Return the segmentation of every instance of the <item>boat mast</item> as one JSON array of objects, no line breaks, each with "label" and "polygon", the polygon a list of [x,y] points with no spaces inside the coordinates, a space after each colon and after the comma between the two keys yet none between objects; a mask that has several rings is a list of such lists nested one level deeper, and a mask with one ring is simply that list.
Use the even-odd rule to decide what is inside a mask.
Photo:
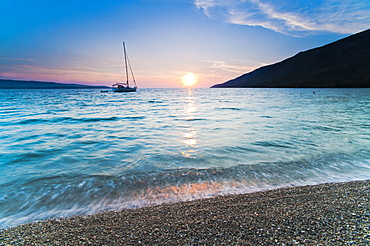
[{"label": "boat mast", "polygon": [[127,87],[129,87],[129,83],[128,78],[129,77],[128,72],[127,56],[126,52],[125,43],[126,42],[123,42],[124,54],[125,63],[126,77],[126,81]]}]

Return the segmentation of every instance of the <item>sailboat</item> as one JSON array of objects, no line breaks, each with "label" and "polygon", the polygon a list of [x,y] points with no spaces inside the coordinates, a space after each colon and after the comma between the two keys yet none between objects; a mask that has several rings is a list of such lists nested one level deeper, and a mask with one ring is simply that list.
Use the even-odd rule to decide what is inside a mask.
[{"label": "sailboat", "polygon": [[[125,44],[125,42],[123,42],[123,48],[125,64],[126,82],[124,83],[116,83],[112,85],[113,87],[112,91],[113,90],[115,92],[135,92],[137,89],[137,87],[133,72],[127,54]],[[134,84],[134,87],[130,87],[129,82],[129,77],[133,77],[132,78]],[[129,75],[129,71],[130,69],[130,73]]]}]

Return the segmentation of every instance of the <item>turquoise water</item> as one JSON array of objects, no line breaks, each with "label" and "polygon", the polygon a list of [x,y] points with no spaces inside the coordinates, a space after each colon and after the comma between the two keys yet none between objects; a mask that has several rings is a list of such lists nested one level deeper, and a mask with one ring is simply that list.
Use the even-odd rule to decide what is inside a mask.
[{"label": "turquoise water", "polygon": [[115,210],[210,197],[219,195],[243,193],[289,186],[370,179],[370,89],[322,89],[318,90],[308,89],[141,89],[134,93],[102,93],[98,90],[0,90],[0,227],[4,228],[28,222],[75,215],[85,215],[110,210]]}]

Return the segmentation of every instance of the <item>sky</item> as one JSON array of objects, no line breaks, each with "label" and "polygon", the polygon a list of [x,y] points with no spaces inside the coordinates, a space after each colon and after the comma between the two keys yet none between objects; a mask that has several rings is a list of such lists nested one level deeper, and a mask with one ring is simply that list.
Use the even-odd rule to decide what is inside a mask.
[{"label": "sky", "polygon": [[321,46],[353,34],[370,28],[370,0],[312,0],[308,1],[286,0],[113,0],[106,1],[70,0],[0,0],[0,78],[6,79],[48,81],[110,86],[115,83],[124,81],[122,43],[125,42],[131,65],[139,88],[179,88],[185,86],[190,86],[203,88],[227,81],[262,66],[278,62],[294,55],[299,52]]}]

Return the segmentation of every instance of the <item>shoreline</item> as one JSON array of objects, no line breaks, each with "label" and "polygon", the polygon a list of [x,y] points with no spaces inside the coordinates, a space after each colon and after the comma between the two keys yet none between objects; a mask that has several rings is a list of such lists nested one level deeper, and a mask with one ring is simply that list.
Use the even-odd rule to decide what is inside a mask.
[{"label": "shoreline", "polygon": [[306,245],[310,244],[319,245],[365,245],[370,244],[370,180],[341,183],[331,183],[309,186],[292,187],[237,195],[230,195],[185,202],[173,203],[116,212],[106,212],[84,217],[75,217],[38,222],[0,230],[0,245],[124,245],[279,245]]}]

